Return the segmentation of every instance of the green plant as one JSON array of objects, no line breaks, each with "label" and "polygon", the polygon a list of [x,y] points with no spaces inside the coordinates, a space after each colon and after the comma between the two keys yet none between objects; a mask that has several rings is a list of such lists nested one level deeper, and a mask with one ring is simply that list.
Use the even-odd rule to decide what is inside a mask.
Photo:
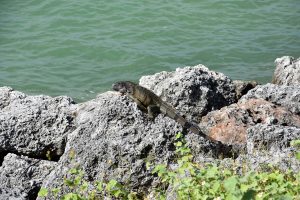
[{"label": "green plant", "polygon": [[[300,172],[294,174],[291,170],[283,172],[274,167],[270,167],[265,171],[255,171],[243,170],[242,174],[237,174],[235,168],[227,168],[213,164],[200,165],[193,162],[193,157],[182,134],[178,133],[176,137],[177,140],[175,144],[177,157],[176,167],[171,169],[165,164],[159,164],[153,167],[152,173],[157,175],[160,179],[161,183],[156,191],[156,199],[164,200],[169,195],[175,196],[176,199],[205,200],[255,200],[266,200],[270,199],[281,200],[289,200],[300,199]],[[92,185],[85,181],[83,170],[75,163],[73,167],[64,178],[64,184],[62,188],[56,188],[52,189],[40,188],[39,197],[58,197],[59,194],[62,200],[93,200],[102,199],[106,196],[112,197],[118,199],[123,199],[136,200],[140,196],[136,193],[131,191],[117,181],[113,179],[107,182],[103,181],[97,181]],[[294,140],[291,145],[300,150],[300,140]],[[69,159],[74,160],[75,156],[75,152],[71,151]],[[146,163],[147,169],[151,169],[151,163]],[[299,150],[295,155],[299,160]]]},{"label": "green plant", "polygon": [[292,142],[291,140],[291,145],[295,147],[295,148],[299,151],[295,153],[295,157],[300,161],[300,140],[293,140]]},{"label": "green plant", "polygon": [[180,133],[175,137],[179,140],[175,144],[177,153],[179,157],[177,164],[177,168],[172,170],[168,169],[167,165],[157,165],[152,172],[156,174],[160,177],[161,182],[169,185],[168,190],[160,188],[157,197],[163,199],[168,195],[175,195],[177,199],[226,199],[231,200],[240,199],[244,200],[253,199],[263,200],[268,199],[294,199],[295,197],[300,198],[300,172],[297,174],[291,172],[293,171],[283,172],[274,169],[272,172],[265,172],[249,171],[241,175],[236,174],[235,170],[223,168],[215,165],[208,165],[200,166],[192,162],[192,155],[182,135]]},{"label": "green plant", "polygon": [[[97,181],[91,186],[84,178],[84,171],[80,167],[80,166],[75,163],[73,163],[74,167],[69,170],[67,174],[63,179],[63,186],[60,188],[46,189],[48,188],[41,188],[38,194],[39,197],[54,197],[56,200],[59,194],[61,200],[94,200],[103,199],[104,196],[109,196],[120,199],[126,199],[133,200],[137,199],[137,194],[133,192],[128,192],[122,184],[113,179],[107,182],[101,181]],[[75,152],[71,150],[69,155],[71,162],[75,162],[74,161],[75,157]]]},{"label": "green plant", "polygon": [[86,199],[92,200],[96,200],[95,191],[88,191],[89,186],[88,182],[84,180],[83,175],[84,177],[84,172],[78,167],[74,167],[68,171],[68,173],[63,179],[64,185],[60,188],[54,188],[50,190],[49,190],[45,188],[41,188],[38,194],[39,197],[57,197],[60,192],[63,191],[70,191],[63,194],[61,195],[61,199],[64,200],[88,200]]}]

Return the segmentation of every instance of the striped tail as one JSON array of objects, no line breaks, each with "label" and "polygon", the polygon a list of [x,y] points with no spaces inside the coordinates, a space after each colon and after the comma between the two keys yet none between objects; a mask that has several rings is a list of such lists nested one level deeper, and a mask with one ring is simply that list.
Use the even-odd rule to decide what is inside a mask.
[{"label": "striped tail", "polygon": [[177,114],[176,114],[174,118],[175,121],[177,122],[183,127],[190,130],[190,131],[203,137],[204,138],[213,142],[218,142],[218,141],[211,137],[205,134],[201,131],[199,127],[189,122],[184,118],[181,115]]}]

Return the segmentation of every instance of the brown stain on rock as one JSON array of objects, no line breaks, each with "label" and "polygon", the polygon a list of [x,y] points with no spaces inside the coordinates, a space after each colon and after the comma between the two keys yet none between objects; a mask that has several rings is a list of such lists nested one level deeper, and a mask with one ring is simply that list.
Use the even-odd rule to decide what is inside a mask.
[{"label": "brown stain on rock", "polygon": [[201,126],[206,126],[207,130],[207,134],[215,139],[228,144],[242,144],[246,143],[247,130],[249,127],[259,123],[264,124],[276,124],[300,127],[300,116],[294,114],[287,110],[285,107],[279,106],[262,99],[250,99],[248,100],[244,100],[237,103],[223,108],[217,111],[210,112],[209,114],[202,118]]}]

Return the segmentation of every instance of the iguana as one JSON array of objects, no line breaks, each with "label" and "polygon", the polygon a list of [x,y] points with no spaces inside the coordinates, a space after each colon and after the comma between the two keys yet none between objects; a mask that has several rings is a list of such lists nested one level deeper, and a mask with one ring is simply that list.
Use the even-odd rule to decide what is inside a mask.
[{"label": "iguana", "polygon": [[129,81],[120,81],[122,82],[117,82],[112,85],[113,90],[118,91],[122,94],[125,94],[137,103],[138,107],[144,112],[148,112],[148,116],[153,120],[157,114],[160,113],[164,114],[179,123],[180,125],[196,134],[198,134],[207,139],[214,142],[218,142],[206,134],[205,134],[200,131],[199,127],[189,122],[183,117],[179,114],[177,110],[170,105],[164,101],[153,92],[139,85]]}]

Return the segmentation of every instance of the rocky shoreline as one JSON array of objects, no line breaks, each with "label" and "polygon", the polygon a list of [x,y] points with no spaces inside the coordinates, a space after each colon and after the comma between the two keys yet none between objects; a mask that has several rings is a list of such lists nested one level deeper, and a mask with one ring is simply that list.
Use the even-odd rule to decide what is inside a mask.
[{"label": "rocky shoreline", "polygon": [[[150,192],[157,183],[157,179],[146,167],[146,162],[171,164],[175,157],[174,144],[176,132],[183,132],[196,161],[200,163],[211,162],[225,163],[229,160],[241,161],[246,159],[251,169],[257,169],[263,164],[271,164],[283,170],[289,169],[300,171],[300,162],[291,156],[296,150],[290,146],[290,141],[300,138],[300,60],[285,56],[275,60],[276,67],[272,84],[259,85],[255,82],[234,81],[221,73],[211,71],[202,65],[180,68],[173,72],[161,72],[153,75],[141,77],[139,84],[153,91],[164,100],[175,107],[182,115],[200,126],[203,132],[225,144],[235,144],[246,147],[235,158],[219,159],[220,152],[216,150],[216,145],[198,135],[188,132],[173,120],[160,114],[154,121],[148,119],[147,115],[141,112],[130,99],[115,92],[107,92],[100,94],[93,100],[77,104],[70,98],[65,96],[53,97],[42,95],[30,96],[8,87],[0,87],[0,199],[37,199],[37,193],[42,186],[49,188],[60,187],[63,183],[63,178],[74,163],[81,166],[89,183],[102,179],[108,180],[115,179],[138,191]],[[73,152],[75,156],[71,163],[70,156]]]}]

